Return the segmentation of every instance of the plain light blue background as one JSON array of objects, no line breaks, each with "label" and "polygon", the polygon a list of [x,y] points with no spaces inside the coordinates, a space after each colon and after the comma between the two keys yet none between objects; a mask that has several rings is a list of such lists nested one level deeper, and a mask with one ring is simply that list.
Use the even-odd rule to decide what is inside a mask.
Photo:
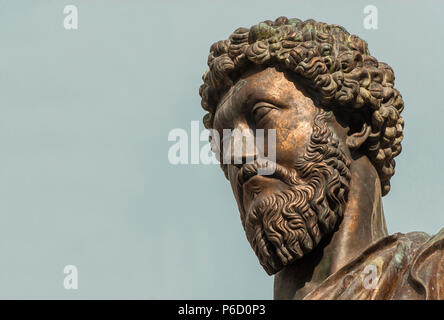
[{"label": "plain light blue background", "polygon": [[[442,168],[442,75],[444,71],[442,32],[444,5],[436,1],[265,1],[261,0],[237,1],[120,1],[2,0],[0,4],[0,298],[56,298],[60,299],[121,298],[272,299],[272,278],[265,274],[245,239],[231,189],[217,165],[172,166],[168,161],[168,132],[175,127],[190,130],[190,122],[203,117],[198,91],[210,44],[224,38],[237,28],[282,15],[339,24],[368,41],[372,55],[394,67],[397,86],[403,95],[406,107],[403,114],[406,124],[403,153],[397,158],[397,173],[392,180],[392,192],[383,200],[389,232],[420,230],[435,234],[444,224],[442,203],[444,174]],[[79,30],[70,32],[63,28],[63,7],[69,4],[77,5],[79,12]],[[70,292],[63,288],[63,266],[75,264],[79,271],[79,290]],[[377,5],[379,15],[379,30],[364,30],[363,25],[363,7],[369,4]]]}]

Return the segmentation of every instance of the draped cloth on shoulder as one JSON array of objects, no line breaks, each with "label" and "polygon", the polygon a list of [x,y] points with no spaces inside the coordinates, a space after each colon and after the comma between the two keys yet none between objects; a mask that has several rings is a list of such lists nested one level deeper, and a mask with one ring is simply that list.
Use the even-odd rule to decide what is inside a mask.
[{"label": "draped cloth on shoulder", "polygon": [[[362,299],[375,300],[382,299],[386,300],[395,299],[444,299],[444,228],[432,237],[422,232],[414,232],[405,234],[399,233],[384,237],[371,245],[361,254],[338,271],[330,276],[315,289],[303,298],[307,300],[314,299]],[[378,276],[369,283],[369,270],[372,270],[366,266],[371,266]]]}]

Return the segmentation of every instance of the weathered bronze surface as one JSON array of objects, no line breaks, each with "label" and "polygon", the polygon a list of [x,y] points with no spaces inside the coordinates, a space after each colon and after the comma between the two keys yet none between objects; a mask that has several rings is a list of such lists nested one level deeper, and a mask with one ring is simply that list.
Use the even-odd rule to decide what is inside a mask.
[{"label": "weathered bronze surface", "polygon": [[[435,237],[419,232],[388,235],[383,212],[381,197],[388,193],[395,166],[394,158],[401,152],[404,122],[401,115],[404,105],[401,95],[394,87],[394,73],[390,66],[377,60],[370,55],[366,42],[337,25],[281,17],[273,21],[266,21],[249,28],[238,28],[228,39],[214,43],[211,47],[208,62],[209,68],[203,77],[204,83],[200,89],[203,108],[208,112],[204,118],[205,127],[217,130],[222,138],[224,129],[276,129],[276,171],[270,176],[259,176],[257,162],[240,164],[225,163],[221,165],[232,187],[246,235],[261,264],[269,275],[275,274],[274,295],[275,299],[444,299],[444,228]],[[369,282],[370,269],[376,273]],[[257,154],[244,154],[243,158],[250,156],[257,158]]]}]

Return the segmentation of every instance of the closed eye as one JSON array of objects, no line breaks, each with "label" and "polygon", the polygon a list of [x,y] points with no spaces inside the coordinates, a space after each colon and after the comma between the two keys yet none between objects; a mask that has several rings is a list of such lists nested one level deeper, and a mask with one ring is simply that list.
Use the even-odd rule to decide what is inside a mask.
[{"label": "closed eye", "polygon": [[255,123],[258,123],[264,118],[271,112],[278,109],[277,107],[269,103],[263,102],[257,102],[253,107],[251,111],[252,117],[254,119]]}]

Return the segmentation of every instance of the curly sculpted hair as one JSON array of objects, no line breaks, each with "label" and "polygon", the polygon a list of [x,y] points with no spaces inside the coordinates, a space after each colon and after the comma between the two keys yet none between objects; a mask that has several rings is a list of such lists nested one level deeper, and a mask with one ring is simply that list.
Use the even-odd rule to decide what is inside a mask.
[{"label": "curly sculpted hair", "polygon": [[343,27],[310,20],[289,19],[280,16],[274,22],[269,20],[260,23],[250,28],[237,28],[227,40],[218,41],[211,46],[208,61],[209,68],[202,77],[204,82],[199,91],[202,107],[208,112],[204,117],[205,128],[212,129],[214,116],[220,97],[238,80],[243,72],[252,64],[278,67],[297,75],[303,82],[310,94],[321,107],[336,112],[360,114],[370,129],[370,134],[361,148],[377,170],[381,182],[382,194],[386,195],[390,189],[390,179],[394,174],[395,163],[394,159],[401,151],[404,123],[401,115],[404,105],[400,92],[394,88],[394,72],[388,64],[379,61],[370,55],[366,42],[357,36],[349,34]]}]

